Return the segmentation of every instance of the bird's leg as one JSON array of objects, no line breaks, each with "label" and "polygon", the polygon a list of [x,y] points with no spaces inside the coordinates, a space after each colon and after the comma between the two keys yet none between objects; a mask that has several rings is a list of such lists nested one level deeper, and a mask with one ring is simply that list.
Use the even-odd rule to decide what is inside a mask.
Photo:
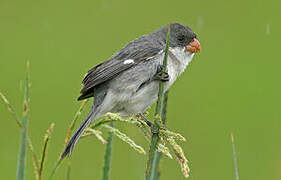
[{"label": "bird's leg", "polygon": [[154,76],[154,80],[167,81],[169,81],[170,77],[169,79],[169,75],[168,72],[162,72],[162,66],[158,66],[156,75]]},{"label": "bird's leg", "polygon": [[154,124],[150,121],[144,116],[140,113],[137,115],[150,127],[152,134],[156,134],[159,133],[159,130],[157,130],[154,128]]},{"label": "bird's leg", "polygon": [[152,125],[154,124],[150,121],[144,116],[140,113],[137,115],[150,127],[154,126]]}]

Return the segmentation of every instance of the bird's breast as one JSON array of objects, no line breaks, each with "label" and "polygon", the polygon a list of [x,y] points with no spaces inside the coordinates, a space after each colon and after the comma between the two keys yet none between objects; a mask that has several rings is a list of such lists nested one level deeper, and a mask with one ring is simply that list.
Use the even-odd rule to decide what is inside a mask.
[{"label": "bird's breast", "polygon": [[184,50],[184,48],[169,48],[170,54],[169,54],[167,63],[168,73],[170,78],[169,82],[167,82],[165,90],[167,90],[175,81],[184,71],[190,62],[191,62],[194,55],[194,53],[191,53]]}]

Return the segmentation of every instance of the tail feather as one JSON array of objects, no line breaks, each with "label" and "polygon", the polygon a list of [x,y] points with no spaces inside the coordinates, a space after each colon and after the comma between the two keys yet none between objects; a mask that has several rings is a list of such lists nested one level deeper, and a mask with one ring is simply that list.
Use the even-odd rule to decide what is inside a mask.
[{"label": "tail feather", "polygon": [[76,144],[80,138],[83,133],[89,125],[90,125],[93,113],[92,109],[90,112],[80,125],[73,134],[67,144],[62,154],[61,155],[61,159],[62,159],[67,156],[70,156]]}]

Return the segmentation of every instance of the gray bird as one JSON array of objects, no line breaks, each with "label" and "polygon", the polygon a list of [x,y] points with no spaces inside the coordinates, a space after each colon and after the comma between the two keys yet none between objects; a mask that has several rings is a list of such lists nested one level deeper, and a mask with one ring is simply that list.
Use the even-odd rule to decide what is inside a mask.
[{"label": "gray bird", "polygon": [[170,26],[170,42],[167,65],[168,72],[163,74],[161,69],[163,61],[166,42],[166,38],[168,25],[150,34],[145,35],[132,41],[106,61],[99,64],[88,71],[82,82],[83,86],[81,91],[81,95],[77,100],[82,100],[87,98],[94,97],[93,105],[87,116],[73,134],[70,139],[61,156],[63,158],[71,154],[73,149],[83,133],[90,124],[108,112],[117,113],[122,117],[126,117],[143,113],[150,106],[155,103],[158,97],[159,81],[165,81],[164,90],[166,91],[175,81],[180,74],[182,74],[196,52],[200,50],[200,44],[195,33],[188,27],[178,23],[172,23]]}]

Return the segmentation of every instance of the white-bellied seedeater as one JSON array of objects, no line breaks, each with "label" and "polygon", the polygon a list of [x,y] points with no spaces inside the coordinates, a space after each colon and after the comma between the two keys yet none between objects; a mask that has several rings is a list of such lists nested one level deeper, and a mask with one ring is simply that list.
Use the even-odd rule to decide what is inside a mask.
[{"label": "white-bellied seedeater", "polygon": [[150,34],[146,34],[139,38],[132,41],[106,61],[101,63],[89,70],[83,80],[83,87],[81,91],[81,95],[78,100],[94,97],[92,108],[87,116],[73,134],[60,158],[62,158],[70,154],[83,133],[90,124],[108,112],[116,113],[123,117],[126,117],[143,113],[150,106],[155,103],[158,97],[159,81],[165,81],[164,89],[165,91],[174,83],[178,76],[182,74],[192,59],[196,52],[200,51],[200,44],[195,33],[187,26],[177,23],[170,23],[170,41],[168,53],[167,67],[168,71],[163,74],[162,67],[164,56],[164,51],[166,43],[166,37],[168,30],[168,25]]}]

